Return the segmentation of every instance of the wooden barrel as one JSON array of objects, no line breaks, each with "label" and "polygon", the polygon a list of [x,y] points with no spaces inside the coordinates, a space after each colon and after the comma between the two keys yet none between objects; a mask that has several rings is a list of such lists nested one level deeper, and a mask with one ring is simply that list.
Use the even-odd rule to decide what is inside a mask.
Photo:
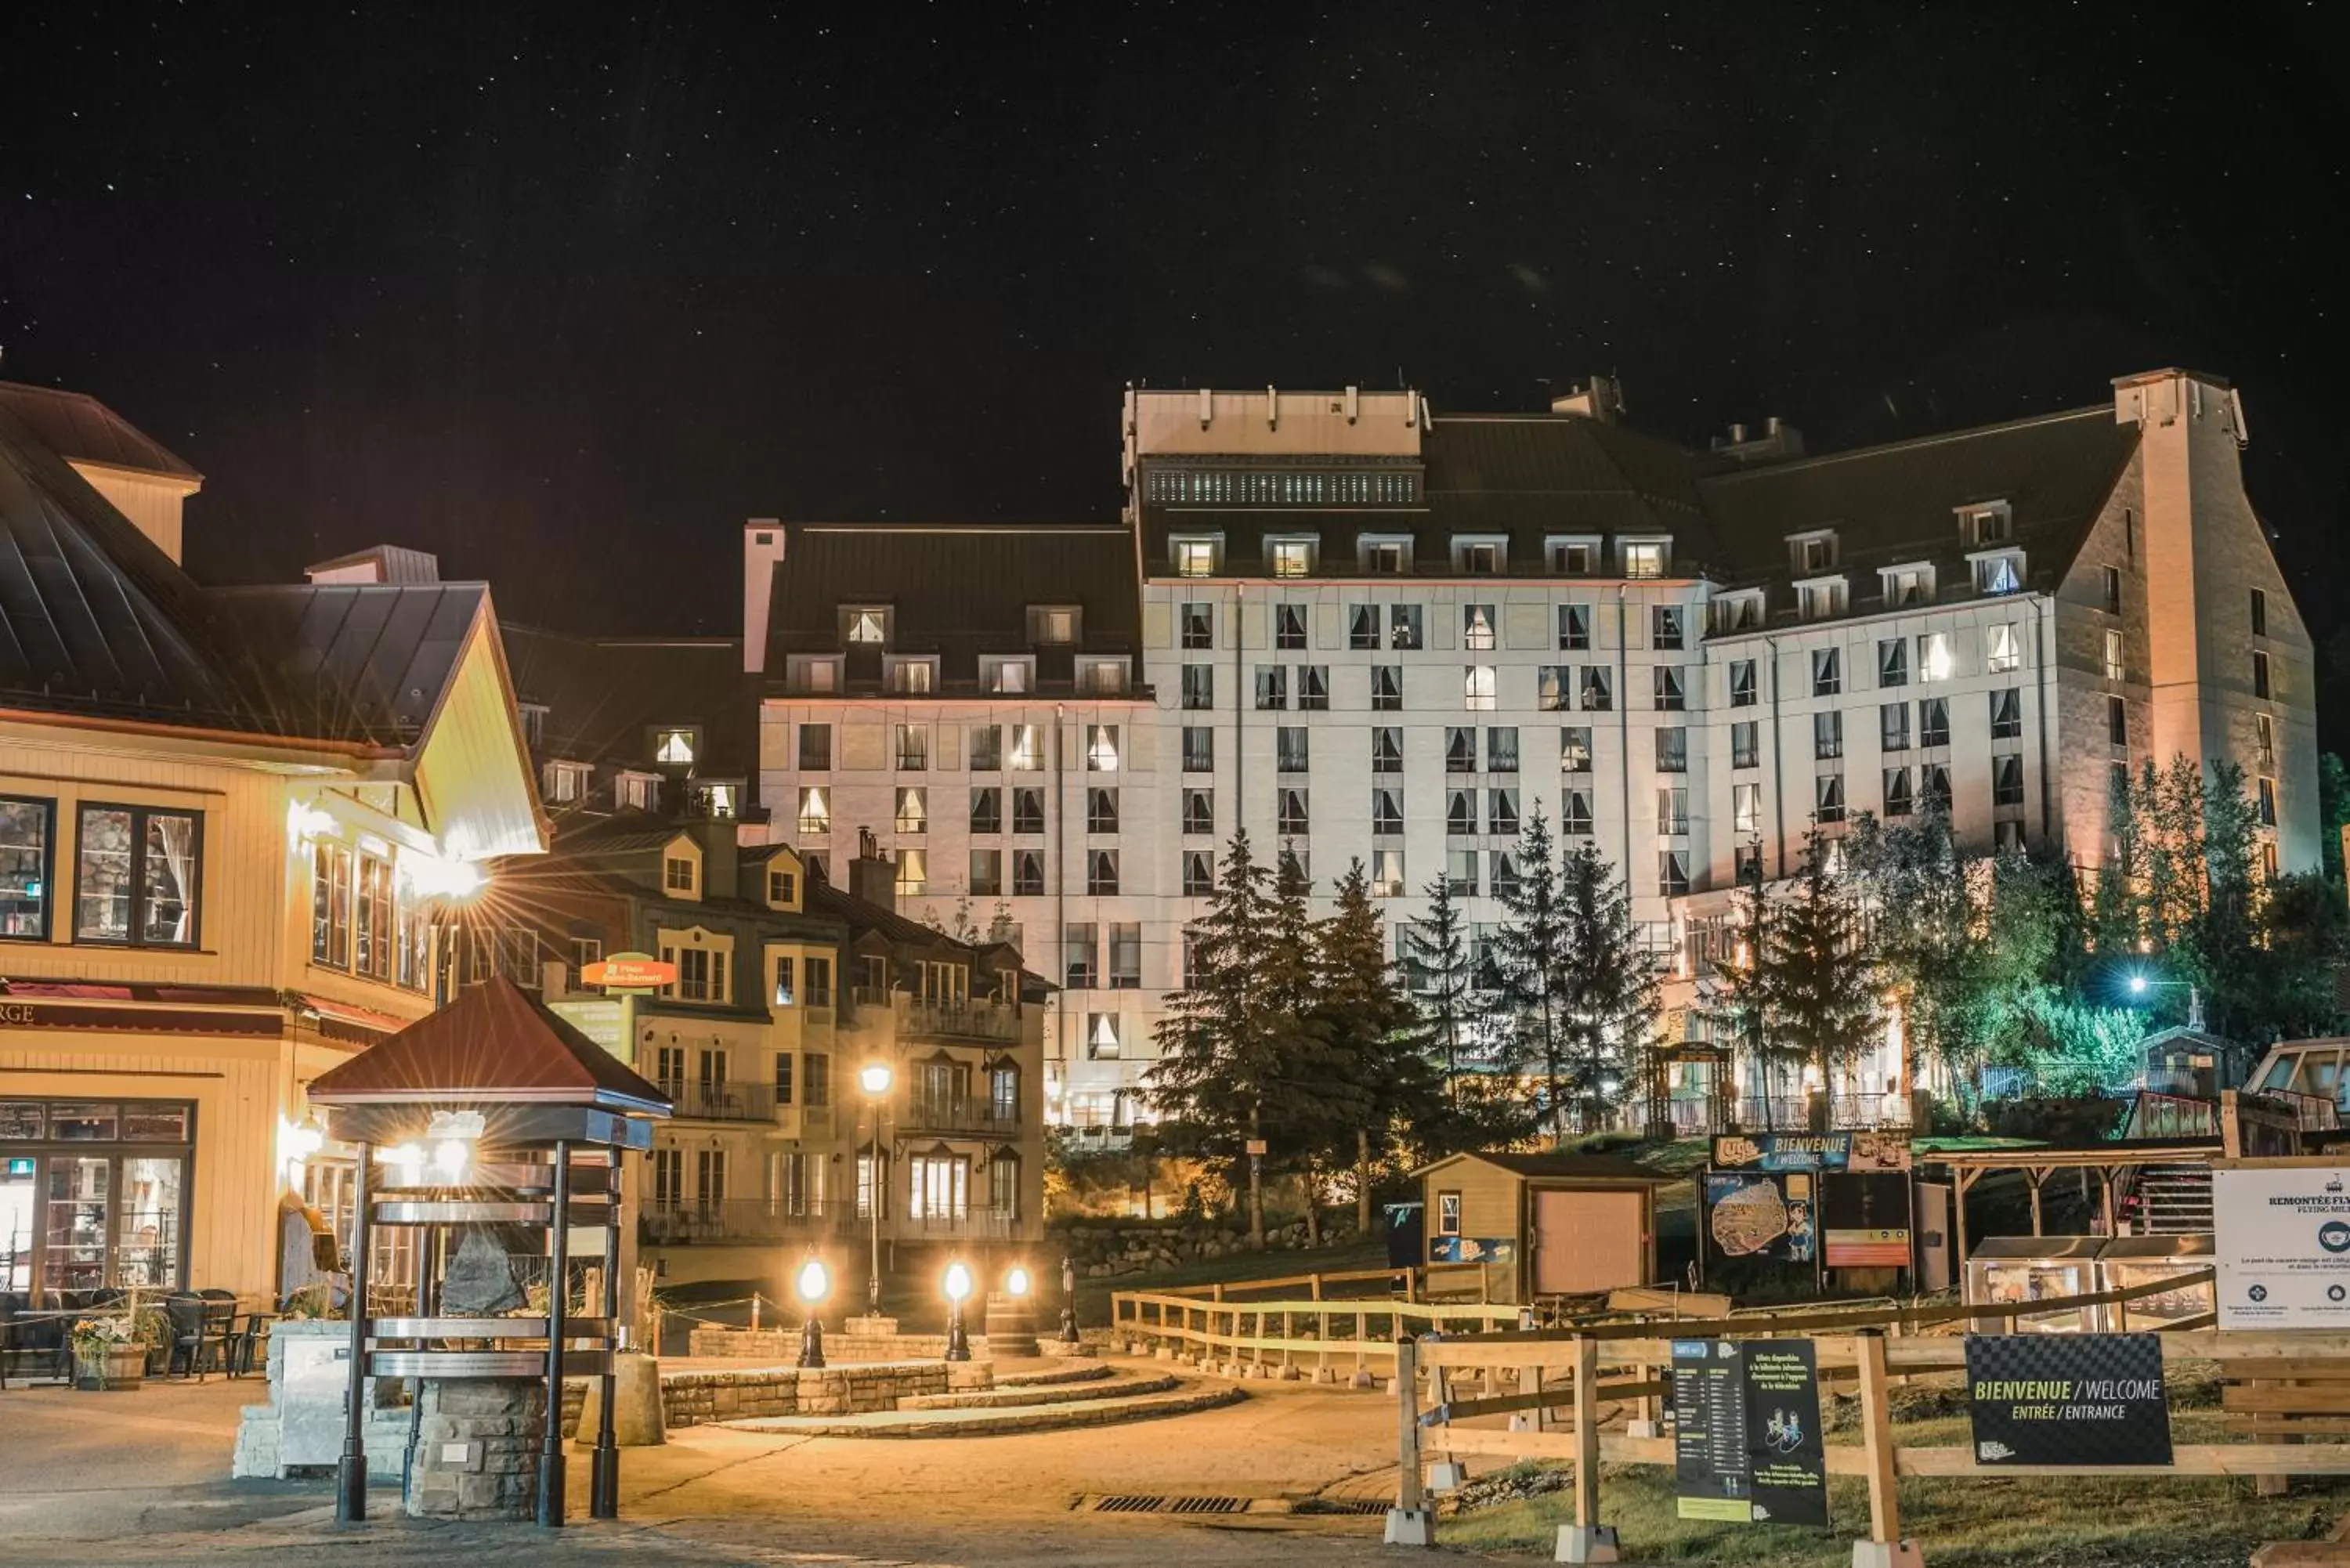
[{"label": "wooden barrel", "polygon": [[1033,1295],[1014,1296],[992,1292],[987,1298],[984,1314],[984,1326],[990,1356],[1036,1356],[1039,1353],[1035,1334]]}]

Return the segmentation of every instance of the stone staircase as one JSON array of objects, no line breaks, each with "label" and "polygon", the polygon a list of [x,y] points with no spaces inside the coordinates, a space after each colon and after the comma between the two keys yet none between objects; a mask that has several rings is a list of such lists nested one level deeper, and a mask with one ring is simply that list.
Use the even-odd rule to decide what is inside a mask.
[{"label": "stone staircase", "polygon": [[1097,1364],[1047,1372],[1007,1375],[990,1388],[903,1396],[894,1409],[851,1415],[763,1417],[723,1422],[729,1428],[780,1435],[851,1438],[932,1438],[972,1437],[1097,1426],[1186,1414],[1235,1402],[1245,1397],[1238,1388],[1211,1386],[1165,1374],[1132,1374]]}]

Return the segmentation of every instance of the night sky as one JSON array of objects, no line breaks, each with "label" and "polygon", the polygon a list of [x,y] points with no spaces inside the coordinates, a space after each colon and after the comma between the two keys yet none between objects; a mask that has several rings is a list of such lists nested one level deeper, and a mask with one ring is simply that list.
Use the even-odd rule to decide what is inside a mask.
[{"label": "night sky", "polygon": [[98,393],[206,472],[190,517],[190,566],[208,581],[292,579],[305,562],[385,540],[437,551],[449,576],[489,577],[505,613],[588,630],[734,631],[741,519],[1098,518],[1115,515],[1121,385],[1417,385],[1444,408],[1540,408],[1553,383],[1619,373],[1635,425],[1697,443],[1731,420],[1793,419],[1816,451],[2105,400],[2110,376],[2178,362],[2227,375],[2245,389],[2251,482],[2300,600],[2334,648],[2325,738],[2350,744],[2341,278],[2350,244],[2336,16],[2328,6],[2049,6],[1120,5],[598,6],[0,6],[0,376]]}]

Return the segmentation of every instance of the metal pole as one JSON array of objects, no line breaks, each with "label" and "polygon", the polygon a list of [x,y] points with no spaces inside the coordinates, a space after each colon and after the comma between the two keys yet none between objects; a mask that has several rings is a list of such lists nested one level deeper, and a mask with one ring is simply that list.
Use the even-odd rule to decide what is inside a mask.
[{"label": "metal pole", "polygon": [[570,1148],[568,1140],[559,1139],[554,1145],[547,1319],[546,1405],[539,1466],[536,1522],[543,1527],[561,1527],[565,1521],[566,1459],[562,1445],[565,1343],[567,1334]]},{"label": "metal pole", "polygon": [[[1065,1254],[1061,1268],[1062,1297],[1060,1339],[1062,1343],[1074,1345],[1080,1342],[1075,1303],[1076,1278],[1073,1256]],[[1113,1334],[1117,1329],[1113,1324]]]},{"label": "metal pole", "polygon": [[619,1459],[615,1432],[616,1361],[619,1347],[620,1227],[622,1150],[614,1147],[608,1155],[607,1228],[604,1269],[603,1312],[606,1318],[607,1364],[600,1379],[601,1401],[598,1436],[591,1466],[591,1517],[600,1519],[618,1518]]},{"label": "metal pole", "polygon": [[879,1318],[881,1311],[880,1259],[880,1216],[884,1201],[882,1153],[879,1140],[880,1107],[879,1096],[868,1096],[872,1115],[872,1127],[868,1168],[870,1173],[869,1210],[871,1245],[868,1279],[868,1315]]},{"label": "metal pole", "polygon": [[373,1146],[361,1141],[357,1147],[358,1165],[354,1184],[355,1206],[349,1313],[348,1367],[345,1438],[338,1474],[336,1522],[341,1526],[363,1521],[366,1516],[367,1464],[363,1428],[367,1369],[367,1297],[370,1245],[369,1179]]}]

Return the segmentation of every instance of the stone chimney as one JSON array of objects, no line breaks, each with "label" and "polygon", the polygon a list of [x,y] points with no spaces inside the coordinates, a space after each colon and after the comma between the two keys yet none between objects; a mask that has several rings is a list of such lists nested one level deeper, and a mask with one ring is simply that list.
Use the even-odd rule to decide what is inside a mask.
[{"label": "stone chimney", "polygon": [[1615,424],[1625,410],[1620,381],[1612,377],[1594,375],[1587,385],[1572,389],[1568,393],[1553,397],[1551,405],[1553,412],[1596,420],[1602,423]]},{"label": "stone chimney", "polygon": [[896,863],[879,851],[875,835],[869,828],[860,827],[858,831],[858,853],[849,865],[847,890],[853,897],[895,911]]},{"label": "stone chimney", "polygon": [[1800,430],[1774,415],[1767,419],[1759,432],[1742,421],[1729,424],[1727,436],[1713,437],[1710,448],[1715,455],[1728,457],[1743,465],[1757,465],[1803,457],[1805,450]]},{"label": "stone chimney", "polygon": [[435,555],[393,545],[380,545],[305,567],[306,576],[312,584],[433,584],[441,581]]}]

